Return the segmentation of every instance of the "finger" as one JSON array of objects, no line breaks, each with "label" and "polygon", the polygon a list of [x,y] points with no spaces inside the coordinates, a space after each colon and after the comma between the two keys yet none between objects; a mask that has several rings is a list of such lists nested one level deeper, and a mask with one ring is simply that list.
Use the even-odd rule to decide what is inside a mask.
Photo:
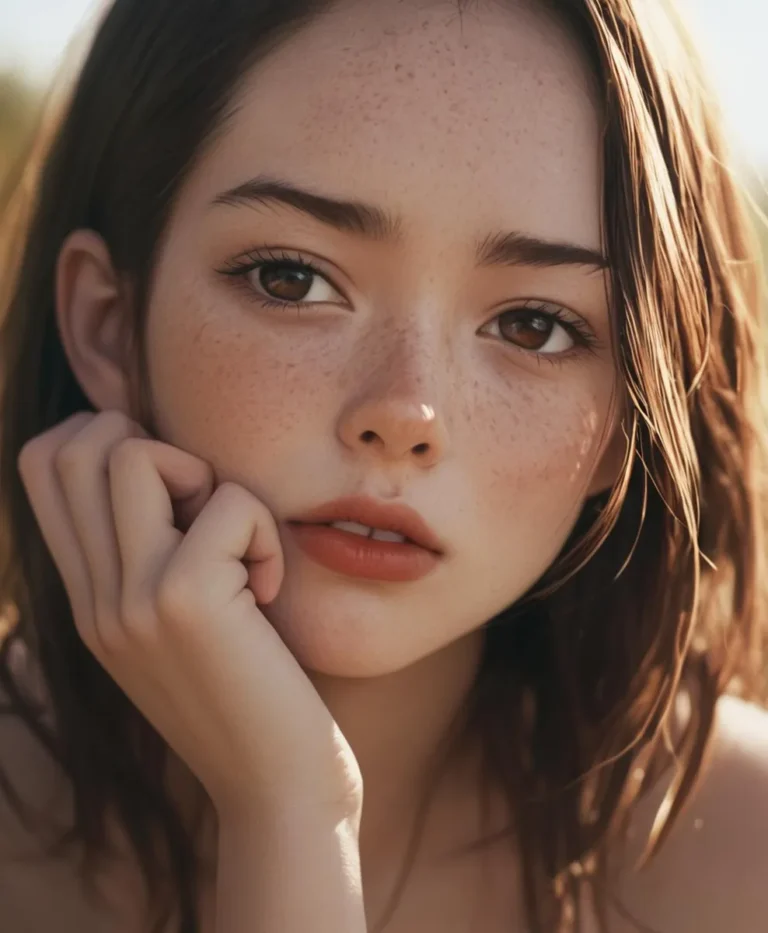
[{"label": "finger", "polygon": [[101,413],[61,447],[55,459],[56,468],[69,510],[91,577],[97,626],[116,619],[119,608],[122,576],[116,532],[114,526],[107,465],[110,452],[116,444],[140,430],[136,424],[119,412]]},{"label": "finger", "polygon": [[[276,597],[283,579],[283,554],[275,520],[264,504],[242,487],[233,483],[224,483],[218,487],[185,536],[173,558],[168,573],[181,579],[204,581],[206,586],[205,602],[214,607],[222,607],[239,596],[245,584],[249,583],[258,602],[265,605]],[[211,568],[217,566],[217,573],[211,573]]]},{"label": "finger", "polygon": [[212,494],[214,481],[213,468],[203,460],[182,450],[156,440],[130,438],[113,448],[109,461],[109,476],[113,514],[122,568],[124,594],[131,593],[143,597],[154,591],[161,573],[184,536],[176,526],[176,514],[179,506],[184,507],[188,522],[197,516]]},{"label": "finger", "polygon": [[86,559],[70,516],[69,509],[54,466],[54,459],[62,445],[78,434],[95,417],[92,413],[81,412],[69,418],[54,428],[28,442],[21,450],[18,460],[19,473],[44,540],[58,570],[68,595],[76,627],[85,643],[91,647],[94,643],[94,616],[92,583]]}]

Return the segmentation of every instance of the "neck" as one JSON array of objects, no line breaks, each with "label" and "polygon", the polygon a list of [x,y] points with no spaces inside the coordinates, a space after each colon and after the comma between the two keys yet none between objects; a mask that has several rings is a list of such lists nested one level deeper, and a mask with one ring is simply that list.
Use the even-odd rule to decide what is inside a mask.
[{"label": "neck", "polygon": [[[363,777],[364,805],[360,831],[361,864],[367,887],[387,887],[403,861],[428,793],[429,807],[419,850],[420,857],[437,859],[480,836],[480,749],[477,744],[458,746],[453,740],[478,670],[484,634],[481,630],[457,641],[442,650],[394,674],[368,679],[343,679],[307,672],[356,756]],[[185,823],[200,840],[201,853],[215,866],[216,827],[214,814],[198,783],[179,759],[172,755],[168,772],[169,790],[180,809]]]}]

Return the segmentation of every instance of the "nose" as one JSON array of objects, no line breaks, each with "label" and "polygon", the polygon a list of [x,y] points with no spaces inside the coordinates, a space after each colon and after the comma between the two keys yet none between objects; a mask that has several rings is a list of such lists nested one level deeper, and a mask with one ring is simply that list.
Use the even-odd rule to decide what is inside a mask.
[{"label": "nose", "polygon": [[444,457],[448,447],[446,426],[433,405],[417,399],[383,394],[358,401],[341,416],[338,433],[343,444],[352,451],[369,454],[387,462],[407,462],[423,468],[433,467]]}]

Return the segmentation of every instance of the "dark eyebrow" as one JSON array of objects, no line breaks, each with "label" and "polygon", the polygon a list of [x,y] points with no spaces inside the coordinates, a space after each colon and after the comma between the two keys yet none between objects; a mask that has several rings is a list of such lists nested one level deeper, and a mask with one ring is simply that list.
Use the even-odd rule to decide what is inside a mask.
[{"label": "dark eyebrow", "polygon": [[[259,176],[216,196],[211,204],[235,206],[276,203],[287,205],[341,231],[356,234],[375,241],[398,241],[402,239],[403,224],[401,219],[379,207],[352,200],[345,200],[324,196],[268,176]],[[552,266],[567,265],[590,266],[599,269],[609,268],[607,260],[599,251],[565,242],[552,241],[518,232],[497,232],[486,237],[477,247],[477,264],[481,266],[512,265]]]}]

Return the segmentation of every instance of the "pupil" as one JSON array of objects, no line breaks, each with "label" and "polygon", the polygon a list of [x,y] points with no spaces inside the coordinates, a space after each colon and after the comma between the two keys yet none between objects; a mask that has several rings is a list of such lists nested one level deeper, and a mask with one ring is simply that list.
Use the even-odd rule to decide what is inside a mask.
[{"label": "pupil", "polygon": [[306,295],[310,289],[312,277],[312,273],[287,264],[264,267],[260,270],[260,281],[265,290],[274,293],[278,299],[289,301],[301,301]]},{"label": "pupil", "polygon": [[515,310],[503,314],[498,322],[501,334],[525,349],[537,350],[546,344],[551,334],[553,327],[553,323],[547,316],[535,311],[523,312]]}]

